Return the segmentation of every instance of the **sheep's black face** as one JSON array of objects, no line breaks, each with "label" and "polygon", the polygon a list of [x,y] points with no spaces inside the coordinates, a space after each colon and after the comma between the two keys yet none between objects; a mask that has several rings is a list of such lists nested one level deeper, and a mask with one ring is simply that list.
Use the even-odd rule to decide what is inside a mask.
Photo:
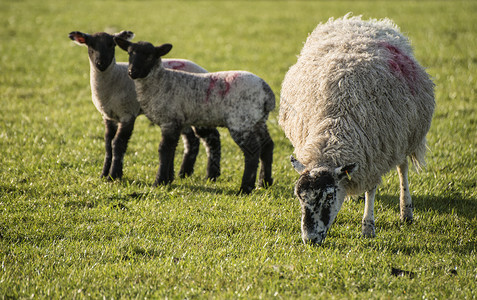
[{"label": "sheep's black face", "polygon": [[326,167],[308,168],[293,157],[291,157],[292,166],[301,174],[295,186],[295,195],[299,198],[302,211],[302,220],[301,225],[303,243],[321,244],[325,238],[329,229],[334,221],[344,201],[346,194],[345,184],[346,180],[350,180],[350,176],[357,168],[357,164],[353,163],[340,167],[334,168]]},{"label": "sheep's black face", "polygon": [[129,66],[128,70],[129,76],[133,79],[144,78],[149,75],[149,74],[156,65],[162,66],[161,60],[161,56],[165,55],[172,49],[172,45],[168,44],[164,44],[160,46],[154,47],[151,43],[145,42],[132,43],[124,39],[119,37],[115,37],[114,42],[123,50],[128,52],[129,56]]},{"label": "sheep's black face", "polygon": [[149,74],[153,68],[158,62],[160,60],[160,56],[157,56],[155,47],[151,44],[146,42],[140,42],[136,44],[132,44],[128,47],[129,61],[129,66],[128,70],[129,76],[133,79],[141,78],[145,78]]},{"label": "sheep's black face", "polygon": [[338,213],[341,207],[342,202],[338,199],[337,195],[340,189],[336,184],[336,179],[333,173],[323,169],[314,169],[302,173],[295,187],[295,195],[299,198],[302,211],[302,220],[301,225],[303,243],[321,244]]},{"label": "sheep's black face", "polygon": [[115,56],[115,44],[113,38],[113,36],[103,32],[104,33],[96,33],[90,36],[87,40],[88,51],[89,57],[91,61],[98,70],[102,72],[106,70],[111,64]]}]

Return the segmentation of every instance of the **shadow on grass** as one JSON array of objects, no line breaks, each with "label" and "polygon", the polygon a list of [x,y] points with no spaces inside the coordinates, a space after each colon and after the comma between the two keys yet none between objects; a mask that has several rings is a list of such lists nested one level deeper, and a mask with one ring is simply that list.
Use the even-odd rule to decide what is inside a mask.
[{"label": "shadow on grass", "polygon": [[[467,199],[458,193],[447,196],[439,196],[427,195],[423,196],[417,195],[411,195],[415,211],[433,211],[439,214],[456,214],[457,216],[469,219],[474,219],[477,215],[477,200]],[[392,208],[399,214],[399,196],[394,196],[383,194],[376,195],[377,200],[387,207]]]}]

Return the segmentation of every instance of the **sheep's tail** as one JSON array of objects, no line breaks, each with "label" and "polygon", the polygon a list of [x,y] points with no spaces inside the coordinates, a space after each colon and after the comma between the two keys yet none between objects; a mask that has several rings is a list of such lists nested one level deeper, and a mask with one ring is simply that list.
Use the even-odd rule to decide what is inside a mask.
[{"label": "sheep's tail", "polygon": [[267,113],[270,112],[275,109],[275,104],[276,106],[275,100],[275,96],[273,91],[268,84],[264,81],[262,81],[263,89],[266,95],[264,106],[264,108]]},{"label": "sheep's tail", "polygon": [[411,161],[413,165],[417,172],[418,172],[426,168],[426,166],[425,155],[427,150],[427,146],[426,139],[422,139],[424,140],[419,144],[417,148],[410,156]]}]

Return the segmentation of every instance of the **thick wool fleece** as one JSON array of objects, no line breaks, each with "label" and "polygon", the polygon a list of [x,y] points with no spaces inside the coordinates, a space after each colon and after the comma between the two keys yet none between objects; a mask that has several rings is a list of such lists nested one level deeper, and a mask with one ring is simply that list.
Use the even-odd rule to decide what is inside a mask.
[{"label": "thick wool fleece", "polygon": [[425,164],[426,141],[425,137],[429,129],[435,104],[434,97],[434,85],[426,72],[415,59],[408,39],[402,35],[396,25],[387,19],[365,21],[358,17],[345,17],[338,19],[331,19],[325,24],[321,24],[309,35],[296,64],[289,69],[282,84],[280,106],[279,123],[294,147],[297,158],[309,169],[319,166],[337,167],[350,163],[358,163],[358,167],[347,187],[348,194],[355,194],[370,190],[380,183],[381,176],[397,165],[404,162],[408,155],[418,168]]}]

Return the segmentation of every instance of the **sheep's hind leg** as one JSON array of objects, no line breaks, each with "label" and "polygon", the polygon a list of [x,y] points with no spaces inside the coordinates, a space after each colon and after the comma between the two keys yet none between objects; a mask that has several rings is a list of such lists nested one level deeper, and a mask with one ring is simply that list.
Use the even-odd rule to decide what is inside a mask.
[{"label": "sheep's hind leg", "polygon": [[106,151],[104,160],[103,169],[101,174],[101,178],[105,177],[109,177],[109,173],[111,166],[113,154],[112,153],[112,140],[113,140],[118,128],[117,123],[116,121],[104,119],[105,130],[105,134],[104,138],[105,142],[105,151]]},{"label": "sheep's hind leg", "polygon": [[195,135],[191,127],[188,127],[183,130],[182,134],[182,138],[184,145],[184,150],[183,159],[179,173],[179,178],[184,178],[192,175],[194,171],[194,167],[199,150],[200,141]]},{"label": "sheep's hind leg", "polygon": [[181,132],[180,128],[172,128],[164,126],[161,129],[162,135],[162,139],[159,146],[159,158],[160,162],[159,167],[153,187],[154,186],[161,185],[165,185],[171,183],[174,178],[174,160],[175,152]]},{"label": "sheep's hind leg", "polygon": [[130,120],[123,122],[119,123],[118,129],[116,134],[112,142],[113,157],[112,161],[112,165],[109,174],[109,178],[114,179],[121,178],[123,174],[123,162],[128,143],[131,136],[134,128],[135,118],[131,118]]},{"label": "sheep's hind leg", "polygon": [[259,160],[260,152],[260,145],[255,134],[252,132],[241,132],[229,130],[233,139],[244,153],[244,157],[245,163],[241,186],[239,192],[240,193],[248,194],[252,192],[255,187],[255,184]]},{"label": "sheep's hind leg", "polygon": [[267,188],[273,184],[272,170],[274,143],[269,134],[266,124],[262,124],[259,128],[258,132],[260,137],[260,150],[261,148],[260,158],[261,166],[259,176],[259,186]]},{"label": "sheep's hind leg", "polygon": [[362,233],[363,237],[367,238],[371,238],[375,237],[375,233],[374,210],[374,203],[376,191],[376,187],[375,186],[372,190],[368,191],[366,191],[365,196],[365,208],[363,217],[362,222]]},{"label": "sheep's hind leg", "polygon": [[210,128],[194,127],[195,132],[201,139],[205,147],[208,159],[207,166],[207,180],[215,181],[220,175],[221,148],[220,135],[216,128]]},{"label": "sheep's hind leg", "polygon": [[403,163],[397,166],[397,169],[400,181],[400,220],[408,223],[412,223],[413,219],[413,206],[410,192],[409,188],[408,175],[408,163],[407,158]]}]

